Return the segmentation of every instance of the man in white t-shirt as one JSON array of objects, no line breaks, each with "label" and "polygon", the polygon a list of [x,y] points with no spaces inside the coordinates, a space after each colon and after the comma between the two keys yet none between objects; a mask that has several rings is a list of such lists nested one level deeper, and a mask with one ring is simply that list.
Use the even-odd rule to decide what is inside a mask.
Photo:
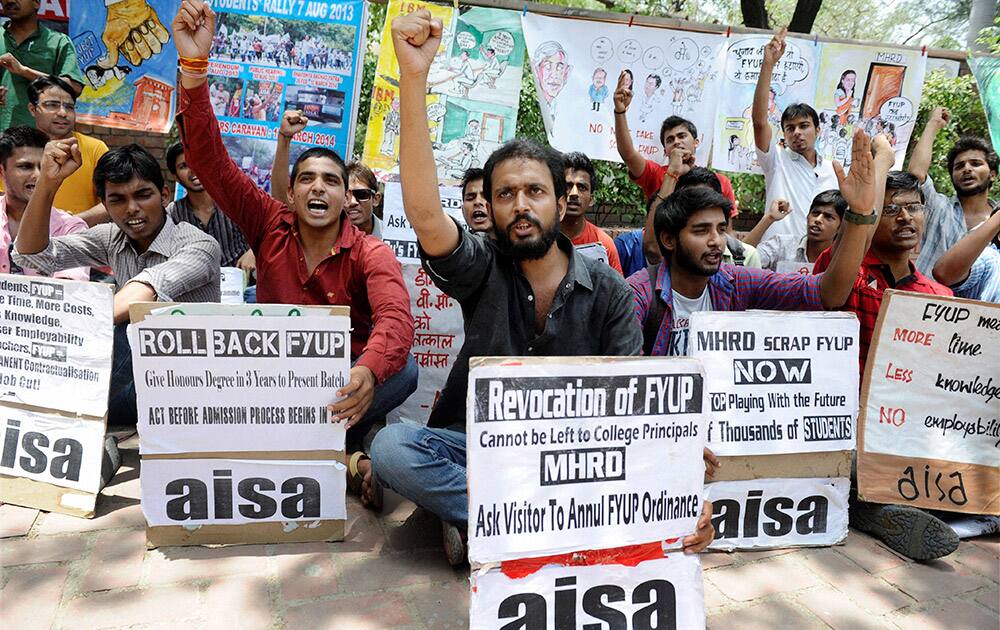
[{"label": "man in white t-shirt", "polygon": [[754,96],[752,111],[753,129],[758,161],[764,173],[766,188],[766,207],[770,207],[774,199],[787,199],[790,206],[790,214],[786,219],[769,227],[761,242],[777,235],[792,235],[800,238],[806,235],[806,219],[813,199],[819,192],[837,188],[837,179],[831,162],[825,159],[815,150],[819,128],[819,117],[814,108],[804,103],[793,103],[784,109],[781,118],[784,147],[773,136],[768,117],[768,105],[772,75],[775,66],[784,53],[787,28],[783,28],[764,48],[764,56]]}]

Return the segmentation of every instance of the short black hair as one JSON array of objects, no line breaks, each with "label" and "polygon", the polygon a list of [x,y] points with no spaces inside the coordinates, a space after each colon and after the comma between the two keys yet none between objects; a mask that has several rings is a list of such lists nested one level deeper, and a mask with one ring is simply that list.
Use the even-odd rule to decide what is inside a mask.
[{"label": "short black hair", "polygon": [[832,206],[839,217],[842,220],[847,209],[848,205],[846,200],[837,189],[830,189],[817,194],[813,199],[810,206],[810,211],[818,206]]},{"label": "short black hair", "polygon": [[570,170],[583,171],[587,173],[590,179],[591,193],[595,192],[597,187],[597,181],[595,168],[588,156],[581,152],[570,152],[563,155],[566,165],[566,170]]},{"label": "short black hair", "polygon": [[[347,164],[348,179],[352,177],[363,182],[371,190],[377,193],[379,190],[378,180],[374,173],[366,165],[361,162],[353,161]],[[344,185],[349,186],[349,181]]]},{"label": "short black hair", "polygon": [[34,127],[23,125],[9,128],[0,133],[0,165],[4,165],[9,158],[14,154],[15,149],[24,147],[37,148],[43,149],[49,140],[47,135],[43,132]]},{"label": "short black hair", "polygon": [[464,199],[468,185],[474,181],[480,180],[484,180],[484,173],[483,169],[476,167],[471,167],[464,172],[461,183],[462,193]]},{"label": "short black hair", "polygon": [[959,154],[966,151],[975,150],[983,152],[988,165],[991,172],[998,173],[998,165],[1000,165],[1000,159],[991,144],[984,139],[977,136],[966,135],[961,137],[949,151],[947,155],[947,163],[949,174],[952,172],[953,166],[956,159]]},{"label": "short black hair", "polygon": [[48,75],[37,78],[29,84],[27,92],[29,103],[36,106],[38,105],[40,94],[46,90],[55,87],[67,92],[75,104],[78,96],[68,82],[61,78],[53,75]]},{"label": "short black hair", "polygon": [[491,154],[484,166],[483,182],[484,186],[484,195],[492,204],[492,177],[493,171],[498,164],[513,159],[521,159],[538,161],[544,163],[547,167],[551,176],[556,199],[564,198],[566,194],[565,169],[565,160],[562,154],[551,147],[540,144],[532,140],[523,138],[509,141],[500,147]]},{"label": "short black hair", "polygon": [[348,187],[349,179],[347,167],[344,161],[339,154],[332,150],[324,147],[311,147],[303,152],[294,162],[289,180],[292,185],[295,182],[300,166],[305,160],[313,158],[326,158],[332,160],[338,167],[341,171],[345,189]]},{"label": "short black hair", "polygon": [[176,162],[180,155],[184,153],[184,149],[182,143],[175,143],[168,148],[165,156],[167,167],[171,174],[176,177]]},{"label": "short black hair", "polygon": [[794,103],[787,106],[782,113],[780,121],[780,126],[783,131],[786,121],[802,117],[806,117],[810,118],[815,126],[819,128],[819,118],[815,109],[811,106],[805,103]]},{"label": "short black hair", "polygon": [[151,153],[136,143],[112,149],[105,153],[96,163],[93,174],[93,184],[98,197],[104,201],[107,182],[124,184],[136,177],[154,184],[158,191],[164,188],[164,178],[159,164]]},{"label": "short black hair", "polygon": [[696,126],[693,122],[682,117],[672,115],[664,120],[661,125],[660,137],[661,145],[665,145],[664,139],[668,131],[682,125],[685,126],[688,131],[694,138],[698,139],[698,134]]},{"label": "short black hair", "polygon": [[654,217],[654,230],[658,246],[665,260],[669,257],[669,253],[663,245],[660,236],[665,232],[670,234],[676,238],[685,226],[692,215],[701,210],[718,206],[727,220],[732,209],[732,203],[719,192],[701,185],[697,185],[678,190],[672,194],[657,207]]},{"label": "short black hair", "polygon": [[[891,198],[896,192],[915,191],[919,193],[921,204],[925,201],[924,194],[919,181],[915,175],[905,171],[895,170],[888,172],[885,186],[886,190],[885,199],[885,203],[891,203]],[[895,191],[892,196],[889,191]]]},{"label": "short black hair", "polygon": [[656,86],[658,89],[662,84],[662,79],[659,75],[654,73],[650,73],[647,77],[647,79],[652,78],[655,80]]},{"label": "short black hair", "polygon": [[687,188],[698,186],[706,186],[720,194],[722,193],[722,187],[719,178],[716,173],[707,168],[695,166],[691,168],[688,172],[678,178],[675,185],[675,192]]}]

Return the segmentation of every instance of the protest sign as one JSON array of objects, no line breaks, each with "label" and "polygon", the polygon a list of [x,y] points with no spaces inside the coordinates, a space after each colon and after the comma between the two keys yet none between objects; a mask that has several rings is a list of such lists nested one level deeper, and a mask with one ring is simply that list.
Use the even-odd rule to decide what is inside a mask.
[{"label": "protest sign", "polygon": [[[898,48],[886,45],[868,46],[821,42],[788,37],[784,54],[775,67],[770,88],[767,117],[772,129],[772,144],[781,138],[780,115],[788,105],[799,102],[812,103],[819,115],[817,150],[825,159],[835,159],[846,165],[850,164],[850,144],[854,128],[861,125],[870,136],[886,132],[897,154],[896,168],[900,168],[917,116],[927,59],[919,50]],[[734,35],[722,52],[723,79],[714,129],[713,167],[722,170],[759,173],[751,117],[753,97],[763,57],[763,48],[772,37],[767,35]]]},{"label": "protest sign", "polygon": [[427,116],[439,179],[455,183],[469,167],[481,167],[492,152],[515,135],[524,55],[524,44],[518,12],[484,7],[444,6],[409,0],[391,0],[388,5],[377,65],[362,161],[384,178],[391,173],[398,173],[398,140],[400,127],[398,62],[395,57],[390,26],[394,17],[421,9],[427,9],[445,25],[442,40],[428,77]]},{"label": "protest sign", "polygon": [[692,355],[704,363],[709,419],[707,433],[708,446],[718,455],[760,455],[853,449],[855,442],[855,421],[858,405],[858,374],[857,369],[859,324],[854,314],[832,313],[750,311],[746,312],[700,312],[692,314],[690,328]]},{"label": "protest sign", "polygon": [[710,548],[723,550],[807,546],[821,546],[837,544],[846,538],[848,527],[848,496],[851,482],[848,478],[772,478],[741,481],[725,481],[710,483],[705,486],[706,500],[712,501],[713,509],[712,522],[717,535]]},{"label": "protest sign", "polygon": [[38,16],[40,20],[49,20],[59,22],[68,22],[69,18],[69,9],[68,11],[69,0],[39,0]]},{"label": "protest sign", "polygon": [[285,109],[301,110],[310,121],[306,128],[294,136],[290,150],[290,162],[312,145],[332,149],[343,157],[352,155],[356,113],[367,18],[366,4],[361,0],[311,0],[307,2],[229,3],[216,5],[216,31],[209,57],[208,82],[211,101],[228,153],[247,176],[265,191],[270,191],[272,164],[280,122]]},{"label": "protest sign", "polygon": [[1000,346],[1000,305],[962,299],[888,291],[883,301],[865,371],[858,459],[859,495],[867,501],[913,505],[917,507],[971,513],[1000,514],[1000,417],[1000,363],[995,350]]},{"label": "protest sign", "polygon": [[1000,56],[970,55],[968,62],[979,88],[979,93],[984,109],[993,146],[1000,147]]},{"label": "protest sign", "polygon": [[[589,549],[601,549],[665,539],[691,533],[700,514],[704,466],[703,372],[700,363],[689,359],[563,358],[472,359],[469,379],[467,423],[469,505],[469,559],[475,562],[489,562]],[[670,465],[671,475],[663,475],[664,465]]]},{"label": "protest sign", "polygon": [[220,280],[221,302],[231,304],[240,304],[244,303],[244,294],[246,279],[243,270],[235,267],[222,267],[220,270]]},{"label": "protest sign", "polygon": [[513,579],[498,569],[473,573],[470,609],[470,630],[499,630],[519,628],[526,630],[569,630],[605,627],[626,630],[661,628],[693,630],[705,628],[704,597],[701,565],[699,556],[677,553],[663,558],[644,561],[635,566],[608,564],[585,566],[548,565],[525,577]]},{"label": "protest sign", "polygon": [[789,273],[807,275],[811,275],[815,264],[811,262],[806,262],[786,261],[777,261],[775,271],[778,273]]},{"label": "protest sign", "polygon": [[[403,207],[402,190],[399,182],[389,181],[384,186],[383,221],[382,239],[393,250],[401,264],[420,264],[416,236],[407,218]],[[459,222],[460,226],[466,227],[462,208],[462,188],[457,186],[439,186],[439,193],[443,210]]]},{"label": "protest sign", "polygon": [[331,460],[317,460],[151,459],[144,458],[142,464],[142,510],[150,527],[165,526],[234,525],[252,523],[305,521],[312,523],[324,520],[345,519],[346,467],[342,462]]},{"label": "protest sign", "polygon": [[347,314],[331,316],[279,317],[227,316],[149,316],[129,328],[138,403],[140,454],[221,452],[343,450],[345,430],[342,423],[330,423],[327,405],[335,400],[334,392],[348,383],[350,364],[350,323]]},{"label": "protest sign", "polygon": [[48,278],[0,274],[0,367],[0,402],[18,403],[99,418],[106,414],[110,381],[110,361],[113,340],[112,317],[113,286]]},{"label": "protest sign", "polygon": [[77,3],[69,18],[69,35],[74,45],[84,83],[84,90],[76,102],[78,123],[167,134],[173,123],[176,98],[177,52],[170,34],[170,25],[181,4],[181,0],[144,0],[140,2]]},{"label": "protest sign", "polygon": [[620,162],[614,135],[614,94],[620,73],[627,72],[634,96],[626,117],[635,148],[648,159],[661,163],[665,161],[660,135],[661,122],[672,114],[683,117],[695,123],[701,142],[697,150],[697,162],[706,164],[710,151],[716,104],[718,99],[719,51],[727,39],[722,35],[546,16],[530,13],[522,18],[526,43],[537,88],[539,105],[550,144],[562,151],[580,151],[595,159]]}]

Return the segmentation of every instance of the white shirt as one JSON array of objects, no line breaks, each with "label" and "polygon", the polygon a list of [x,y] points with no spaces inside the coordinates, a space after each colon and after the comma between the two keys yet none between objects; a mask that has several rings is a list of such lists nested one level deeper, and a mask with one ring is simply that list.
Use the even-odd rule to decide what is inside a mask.
[{"label": "white shirt", "polygon": [[766,186],[766,199],[765,208],[769,208],[774,199],[783,198],[789,201],[791,208],[790,214],[781,221],[772,224],[764,234],[762,242],[776,235],[790,235],[800,238],[806,235],[808,213],[814,197],[825,190],[838,189],[839,185],[831,161],[823,159],[817,152],[817,163],[815,168],[802,156],[787,148],[778,147],[776,138],[768,152],[757,149],[757,157],[764,174]]},{"label": "white shirt", "polygon": [[688,356],[689,321],[692,313],[703,311],[713,311],[713,306],[707,284],[702,294],[698,298],[690,299],[672,289],[672,302],[673,318],[672,329],[667,350],[667,356]]},{"label": "white shirt", "polygon": [[757,247],[762,268],[776,271],[778,263],[782,261],[792,261],[798,263],[809,263],[806,252],[807,244],[807,235],[800,238],[789,235],[778,235],[760,243]]}]

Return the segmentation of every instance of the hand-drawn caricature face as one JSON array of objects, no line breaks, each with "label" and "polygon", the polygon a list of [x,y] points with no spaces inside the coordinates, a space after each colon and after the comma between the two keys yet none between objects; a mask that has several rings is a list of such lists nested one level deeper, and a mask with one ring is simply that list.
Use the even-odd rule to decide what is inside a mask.
[{"label": "hand-drawn caricature face", "polygon": [[567,61],[566,54],[559,43],[554,41],[542,43],[536,50],[535,58],[537,59],[536,72],[539,85],[546,102],[551,102],[561,92],[567,81],[571,68]]},{"label": "hand-drawn caricature face", "polygon": [[644,86],[644,93],[647,98],[651,97],[660,86],[663,80],[658,75],[650,74],[646,79]]},{"label": "hand-drawn caricature face", "polygon": [[601,87],[605,85],[607,75],[606,71],[601,68],[597,68],[593,73],[592,82],[594,87],[599,89]]}]

